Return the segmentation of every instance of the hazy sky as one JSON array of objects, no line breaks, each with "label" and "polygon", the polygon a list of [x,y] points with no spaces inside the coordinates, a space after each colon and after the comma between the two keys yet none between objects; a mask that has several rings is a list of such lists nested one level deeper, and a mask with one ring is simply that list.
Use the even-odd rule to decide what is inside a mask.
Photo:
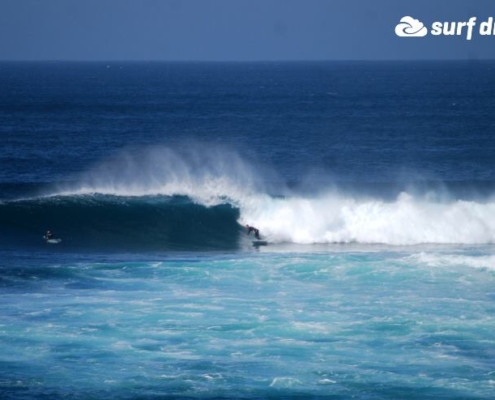
[{"label": "hazy sky", "polygon": [[435,21],[465,21],[474,16],[481,22],[495,15],[495,0],[243,0],[0,0],[0,60],[240,60],[305,60],[446,59],[474,59],[495,58],[495,36],[474,36],[470,42],[463,36],[430,36],[419,38],[400,38],[395,35],[395,27],[401,18],[408,15],[420,20],[428,27]]}]

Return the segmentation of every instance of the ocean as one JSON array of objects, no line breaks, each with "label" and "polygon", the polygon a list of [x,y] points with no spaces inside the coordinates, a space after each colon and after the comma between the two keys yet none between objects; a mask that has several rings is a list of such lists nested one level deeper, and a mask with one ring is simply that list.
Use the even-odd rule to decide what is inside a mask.
[{"label": "ocean", "polygon": [[[493,399],[495,391],[495,62],[490,61],[402,62],[133,63],[1,62],[0,72],[0,399]],[[247,235],[246,224],[257,227],[266,245],[253,245],[254,235]],[[61,243],[47,243],[42,236],[50,229]]]}]

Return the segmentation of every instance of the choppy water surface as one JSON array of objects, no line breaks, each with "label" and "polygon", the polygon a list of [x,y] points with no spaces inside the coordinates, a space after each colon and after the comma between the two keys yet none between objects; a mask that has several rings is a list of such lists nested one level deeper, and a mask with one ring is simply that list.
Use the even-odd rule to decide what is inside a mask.
[{"label": "choppy water surface", "polygon": [[316,253],[251,253],[232,255],[187,255],[167,258],[163,261],[75,262],[14,265],[2,265],[0,339],[5,345],[0,364],[1,375],[0,388],[6,398],[61,397],[75,395],[79,398],[218,397],[233,398],[331,396],[345,398],[491,398],[495,386],[494,344],[494,256],[481,249],[460,252],[450,249],[425,249],[414,252],[340,250]]}]

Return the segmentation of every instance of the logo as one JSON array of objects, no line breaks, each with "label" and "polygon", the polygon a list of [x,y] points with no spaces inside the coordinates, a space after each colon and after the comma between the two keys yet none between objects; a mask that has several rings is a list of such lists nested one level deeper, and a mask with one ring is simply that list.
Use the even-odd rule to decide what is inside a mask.
[{"label": "logo", "polygon": [[400,23],[396,26],[395,31],[396,35],[400,37],[423,37],[427,35],[428,31],[424,24],[417,19],[415,19],[410,16],[406,16],[400,19]]},{"label": "logo", "polygon": [[490,16],[487,20],[480,22],[478,26],[477,17],[471,17],[466,21],[444,21],[446,22],[439,21],[433,22],[429,31],[421,21],[410,16],[404,16],[396,26],[395,31],[396,35],[400,37],[424,37],[429,33],[433,36],[464,36],[466,40],[470,41],[476,33],[480,36],[495,36],[495,25],[494,18]]}]

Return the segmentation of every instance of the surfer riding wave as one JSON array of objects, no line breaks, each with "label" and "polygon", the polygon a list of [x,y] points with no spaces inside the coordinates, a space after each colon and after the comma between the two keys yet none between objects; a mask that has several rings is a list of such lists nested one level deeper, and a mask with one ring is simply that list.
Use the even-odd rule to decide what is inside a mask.
[{"label": "surfer riding wave", "polygon": [[256,228],[247,224],[246,227],[248,231],[247,233],[248,235],[252,232],[254,232],[254,235],[257,240],[260,240],[261,238],[259,232],[260,231]]}]

